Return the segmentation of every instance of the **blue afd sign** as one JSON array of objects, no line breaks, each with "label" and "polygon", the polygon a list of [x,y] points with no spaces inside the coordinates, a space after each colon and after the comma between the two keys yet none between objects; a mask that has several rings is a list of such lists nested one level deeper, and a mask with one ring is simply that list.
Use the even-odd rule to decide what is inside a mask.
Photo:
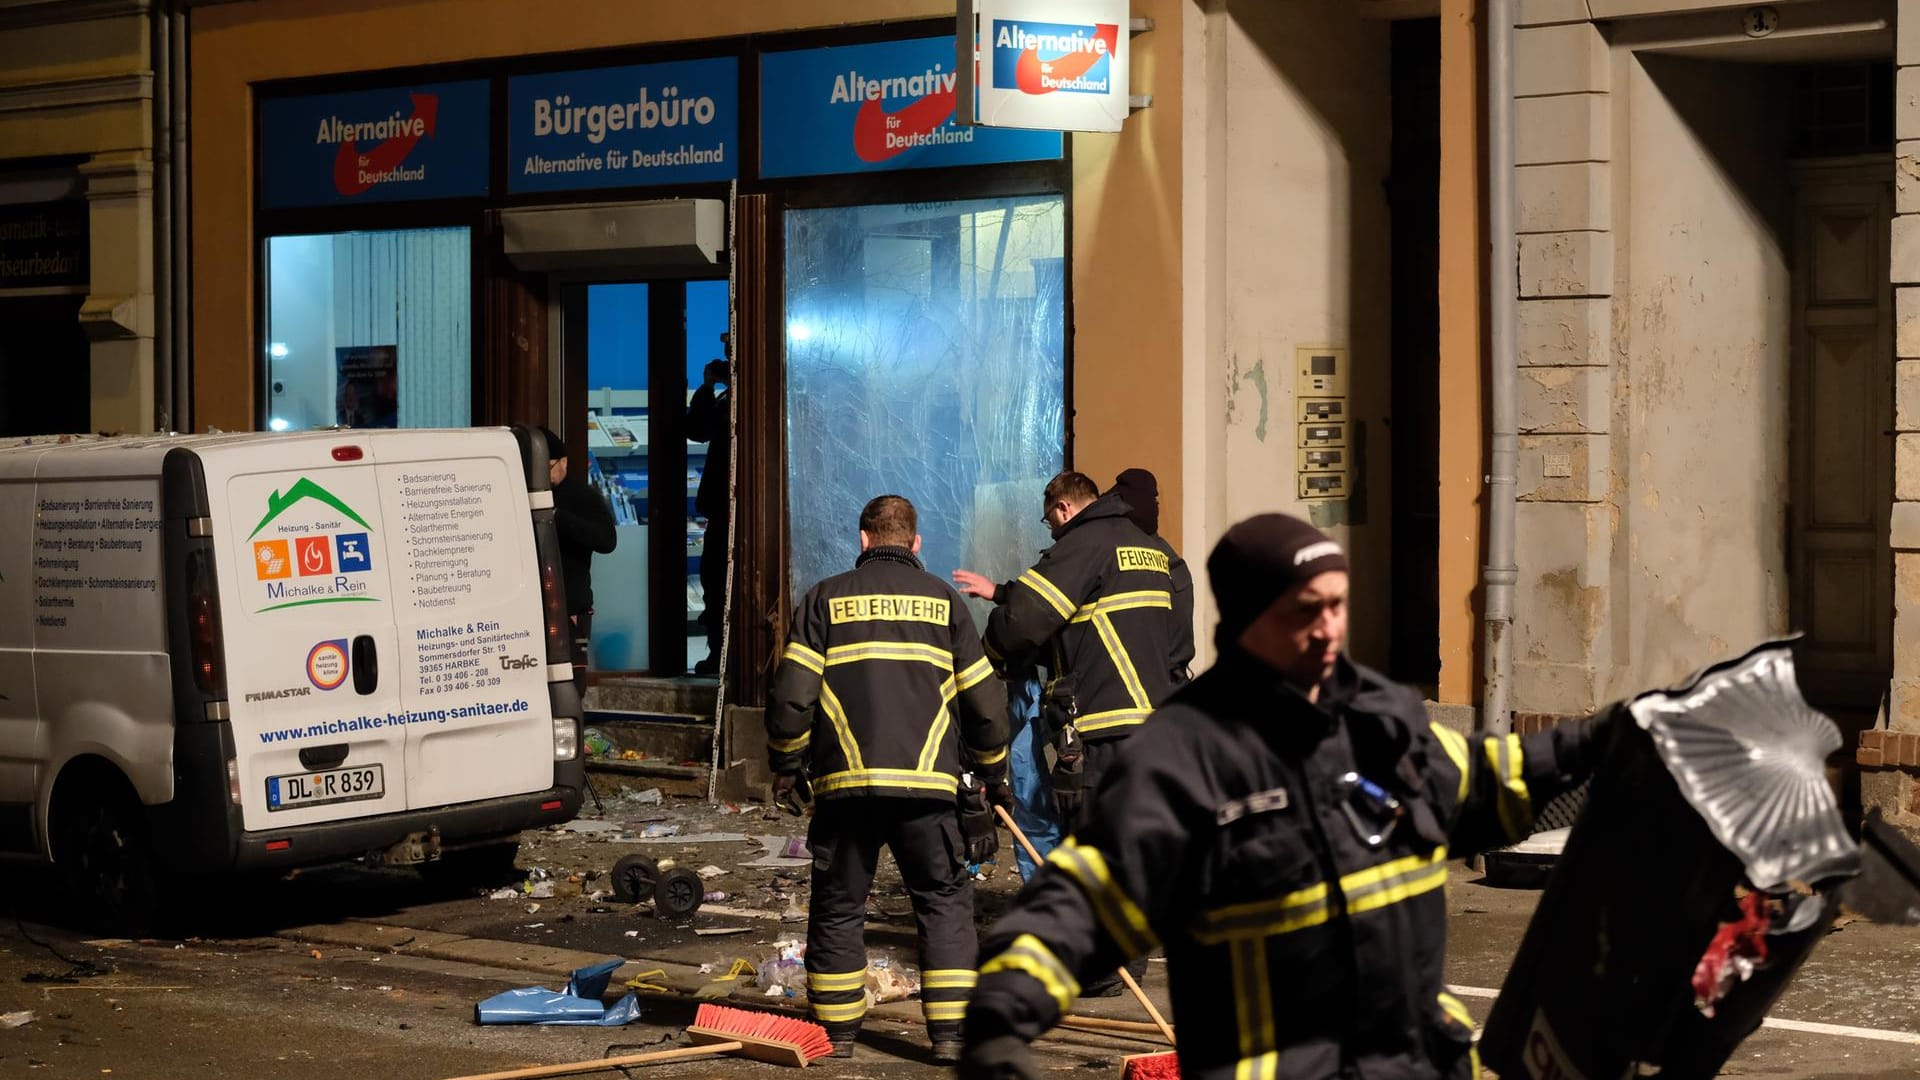
[{"label": "blue afd sign", "polygon": [[489,89],[484,79],[347,93],[268,99],[261,102],[262,205],[268,209],[482,195],[488,194],[489,134]]},{"label": "blue afd sign", "polygon": [[956,121],[955,39],[943,37],[764,54],[761,66],[761,174],[770,177],[795,176],[1057,159],[1063,151],[1060,133],[960,126]]},{"label": "blue afd sign", "polygon": [[509,80],[509,191],[530,192],[730,180],[738,176],[738,64],[732,57],[525,76]]}]

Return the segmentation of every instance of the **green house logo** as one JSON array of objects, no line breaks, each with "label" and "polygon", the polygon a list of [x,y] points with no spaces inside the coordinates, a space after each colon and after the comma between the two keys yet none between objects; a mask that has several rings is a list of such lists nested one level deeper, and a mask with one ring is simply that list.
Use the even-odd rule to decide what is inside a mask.
[{"label": "green house logo", "polygon": [[249,536],[250,540],[287,510],[307,499],[313,499],[342,514],[364,528],[371,530],[371,526],[340,498],[310,479],[302,477],[283,494],[277,490],[268,498],[268,511]]}]

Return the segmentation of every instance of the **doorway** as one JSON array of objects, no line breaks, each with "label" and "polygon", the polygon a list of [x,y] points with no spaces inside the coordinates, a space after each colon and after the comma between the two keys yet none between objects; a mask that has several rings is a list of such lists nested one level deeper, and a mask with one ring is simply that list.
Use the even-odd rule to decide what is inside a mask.
[{"label": "doorway", "polygon": [[617,540],[613,553],[595,556],[592,566],[594,613],[589,651],[590,669],[605,674],[713,675],[719,612],[709,610],[709,593],[718,593],[715,571],[724,571],[727,538],[728,384],[726,373],[729,288],[725,279],[653,279],[561,284],[560,289],[564,434],[572,464],[605,499],[615,519]]}]

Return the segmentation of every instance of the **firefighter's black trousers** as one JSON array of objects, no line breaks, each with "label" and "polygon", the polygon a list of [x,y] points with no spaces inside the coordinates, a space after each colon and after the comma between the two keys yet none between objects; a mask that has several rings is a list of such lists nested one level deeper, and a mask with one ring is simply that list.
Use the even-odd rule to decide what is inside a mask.
[{"label": "firefighter's black trousers", "polygon": [[964,849],[954,800],[850,796],[819,801],[808,837],[813,863],[806,964],[812,1013],[836,1041],[854,1036],[864,1015],[867,960],[864,943],[866,904],[882,845],[891,850],[910,894],[918,925],[923,1010],[932,1040],[957,1038],[975,977],[977,950],[972,883],[964,866]]},{"label": "firefighter's black trousers", "polygon": [[[1120,752],[1129,740],[1124,737],[1086,742],[1082,781],[1083,797],[1078,821],[1069,824],[1076,831],[1087,823],[1107,774],[1113,767]],[[1116,973],[1095,980],[1084,989],[1091,997],[1119,991],[1115,989],[1119,979]],[[1140,956],[1124,965],[1137,984],[1145,978],[1148,962],[1147,956]]]}]

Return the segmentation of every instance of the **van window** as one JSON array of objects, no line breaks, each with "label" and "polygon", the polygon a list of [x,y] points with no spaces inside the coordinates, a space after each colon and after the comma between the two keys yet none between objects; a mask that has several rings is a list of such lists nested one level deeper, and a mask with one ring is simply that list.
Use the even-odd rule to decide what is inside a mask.
[{"label": "van window", "polygon": [[470,234],[467,228],[436,228],[271,237],[267,242],[267,333],[263,373],[268,392],[264,426],[276,432],[339,425],[354,427],[459,427],[471,424],[471,347]]}]

